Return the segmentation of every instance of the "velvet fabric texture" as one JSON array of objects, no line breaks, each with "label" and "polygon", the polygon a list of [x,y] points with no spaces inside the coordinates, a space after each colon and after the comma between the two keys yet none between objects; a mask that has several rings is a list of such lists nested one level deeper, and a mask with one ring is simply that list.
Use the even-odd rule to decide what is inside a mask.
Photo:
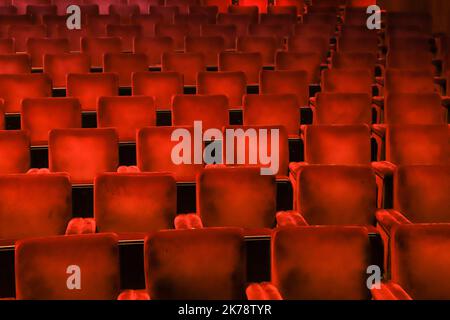
[{"label": "velvet fabric texture", "polygon": [[371,98],[372,97],[366,94],[350,93],[318,93],[316,96],[316,105],[314,111],[313,123],[317,125],[348,125],[365,124],[370,125],[372,119]]},{"label": "velvet fabric texture", "polygon": [[184,84],[187,86],[195,86],[196,84],[197,75],[199,72],[206,71],[206,63],[205,59],[203,55],[199,53],[163,53],[162,58],[162,71],[173,71],[178,72],[182,74],[184,79]]},{"label": "velvet fabric texture", "polygon": [[53,88],[65,88],[67,75],[73,73],[89,73],[90,69],[90,58],[88,55],[81,53],[65,53],[61,54],[46,54],[44,58],[44,71],[52,80]]},{"label": "velvet fabric texture", "polygon": [[142,72],[148,70],[147,58],[145,54],[133,53],[107,53],[104,55],[103,66],[103,71],[108,72],[117,73],[119,80],[119,86],[124,87],[131,87],[132,77],[133,72]]},{"label": "velvet fabric texture", "polygon": [[[309,89],[308,74],[306,71],[284,70],[286,71],[279,70],[275,71],[263,70],[260,75],[260,94],[292,94],[296,96],[296,102],[297,108],[303,106],[307,106],[309,102]],[[296,122],[296,131],[298,131],[298,118],[293,118]],[[292,130],[288,131],[292,133]]]},{"label": "velvet fabric texture", "polygon": [[241,71],[245,73],[247,80],[248,85],[255,85],[259,84],[259,74],[262,69],[263,65],[262,55],[258,52],[248,53],[250,52],[223,52],[219,54],[219,71]]},{"label": "velvet fabric texture", "polygon": [[30,143],[29,138],[25,131],[0,130],[0,174],[17,173],[26,173],[30,166],[30,151],[29,153]]},{"label": "velvet fabric texture", "polygon": [[247,87],[247,80],[245,75],[242,71],[230,72],[223,71],[221,72],[199,72],[197,79],[197,94],[208,95],[226,94],[230,108],[241,108],[243,101],[243,97],[246,93]]}]

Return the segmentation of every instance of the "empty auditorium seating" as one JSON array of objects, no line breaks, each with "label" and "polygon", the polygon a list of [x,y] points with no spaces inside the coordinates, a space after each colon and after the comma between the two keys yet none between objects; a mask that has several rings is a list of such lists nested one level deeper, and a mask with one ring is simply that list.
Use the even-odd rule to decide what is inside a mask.
[{"label": "empty auditorium seating", "polygon": [[369,70],[375,76],[375,69],[377,65],[378,60],[376,54],[370,53],[341,53],[337,52],[333,55],[331,67],[335,69],[358,70]]},{"label": "empty auditorium seating", "polygon": [[240,0],[239,2],[239,6],[257,6],[258,8],[259,13],[265,13],[267,12],[268,2],[265,0]]},{"label": "empty auditorium seating", "polygon": [[255,22],[252,16],[245,14],[219,13],[217,20],[217,24],[220,25],[231,25],[235,26],[237,34],[237,36],[244,36],[248,34],[248,28],[250,24]]},{"label": "empty auditorium seating", "polygon": [[148,14],[149,12],[149,6],[152,5],[158,5],[162,6],[164,5],[164,1],[162,0],[128,0],[128,4],[135,4],[139,6],[141,15],[142,14]]},{"label": "empty auditorium seating", "polygon": [[178,12],[182,14],[187,14],[189,9],[189,6],[199,4],[199,1],[197,0],[166,0],[165,3],[166,6],[174,6],[178,8]]},{"label": "empty auditorium seating", "polygon": [[102,96],[114,96],[119,94],[119,81],[117,75],[112,73],[86,73],[82,74],[69,74],[67,77],[67,96],[77,98],[80,102],[83,111],[96,111],[98,98]]},{"label": "empty auditorium seating", "polygon": [[271,300],[275,299],[296,300],[359,300],[370,299],[370,292],[366,285],[367,276],[366,270],[370,263],[370,247],[366,229],[361,227],[300,227],[281,229],[276,231],[273,236],[271,248],[272,258],[271,283],[251,284],[247,289],[247,296],[249,300]]},{"label": "empty auditorium seating", "polygon": [[0,193],[2,197],[2,205],[0,209],[0,219],[3,227],[0,230],[0,240],[3,245],[12,244],[17,240],[34,237],[41,237],[59,235],[64,235],[68,224],[72,216],[71,187],[68,176],[64,174],[2,174],[0,177]]},{"label": "empty auditorium seating", "polygon": [[163,231],[153,234],[146,239],[144,249],[146,282],[148,294],[152,300],[175,300],[179,299],[198,300],[210,299],[227,300],[238,300],[244,298],[246,277],[245,266],[245,249],[242,233],[240,229],[225,228],[221,229]]},{"label": "empty auditorium seating", "polygon": [[150,5],[149,9],[149,13],[152,15],[159,15],[163,17],[164,22],[169,24],[174,23],[174,19],[175,15],[179,13],[179,8],[175,6],[158,6]]},{"label": "empty auditorium seating", "polygon": [[[190,35],[194,35],[191,28],[186,24],[157,24],[155,27],[155,35],[160,37],[164,36],[165,37],[169,37],[173,39],[175,48],[177,50],[184,50],[185,42],[185,37]],[[199,33],[199,28],[197,33]]]},{"label": "empty auditorium seating", "polygon": [[330,125],[334,124],[339,125],[344,125],[365,124],[370,125],[372,120],[371,107],[372,98],[368,94],[360,93],[327,93],[323,92],[316,95],[316,103],[313,109],[314,114],[313,119],[313,124],[326,124]]},{"label": "empty auditorium seating", "polygon": [[91,66],[96,68],[103,67],[103,55],[107,53],[120,53],[122,50],[121,38],[117,37],[83,37],[81,41],[81,52],[89,55],[91,59]]},{"label": "empty auditorium seating", "polygon": [[274,65],[276,50],[277,52],[278,46],[277,39],[274,37],[252,36],[247,36],[245,37],[239,37],[237,41],[237,50],[241,52],[248,52],[246,53],[258,52],[261,54],[262,60],[264,66],[269,66]]},{"label": "empty auditorium seating", "polygon": [[161,66],[161,57],[163,53],[170,53],[175,52],[175,47],[173,39],[169,37],[134,37],[133,52],[136,53],[141,53],[147,55],[148,66]]},{"label": "empty auditorium seating", "polygon": [[201,121],[203,131],[212,128],[220,130],[223,126],[228,125],[229,121],[229,116],[228,112],[229,106],[227,97],[224,95],[175,95],[172,99],[172,124],[175,126],[193,126],[195,121]]},{"label": "empty auditorium seating", "polygon": [[27,73],[31,73],[31,63],[28,55],[24,54],[0,54],[0,74],[10,74]]},{"label": "empty auditorium seating", "polygon": [[[16,268],[16,299],[37,300],[113,300],[117,298],[120,292],[119,246],[117,236],[110,234],[102,234],[100,235],[82,235],[58,237],[39,238],[20,241],[17,245],[15,258]],[[68,281],[69,277],[78,274],[78,280]]]},{"label": "empty auditorium seating", "polygon": [[134,4],[111,4],[109,7],[109,14],[112,15],[119,15],[121,19],[121,23],[125,25],[126,24],[130,22],[130,19],[132,15],[136,15],[140,13],[140,8],[138,5]]},{"label": "empty auditorium seating", "polygon": [[247,82],[245,74],[240,71],[223,71],[219,72],[199,72],[197,80],[197,94],[204,95],[213,95],[222,94],[227,96],[230,108],[234,109],[242,107],[242,97],[246,94]]},{"label": "empty auditorium seating", "polygon": [[135,141],[136,139],[137,130],[141,128],[156,125],[156,110],[153,98],[146,96],[135,96],[131,97],[127,96],[115,97],[103,97],[105,96],[99,98],[98,102],[97,117],[97,126],[100,128],[112,128],[116,129],[120,142],[126,142]]},{"label": "empty auditorium seating", "polygon": [[201,32],[200,32],[202,36],[219,36],[223,38],[225,42],[225,49],[236,49],[237,30],[236,26],[232,25],[209,24],[207,25],[202,25],[201,28]]},{"label": "empty auditorium seating", "polygon": [[257,85],[259,82],[259,76],[261,69],[262,71],[263,63],[262,55],[258,52],[249,53],[239,52],[222,52],[219,56],[219,71],[240,71],[244,72],[247,78],[247,85]]},{"label": "empty auditorium seating", "polygon": [[[140,170],[144,172],[169,172],[173,174],[177,182],[194,182],[196,174],[203,169],[203,163],[194,163],[194,143],[191,144],[191,156],[185,156],[185,158],[190,158],[187,163],[176,164],[172,161],[171,156],[174,148],[184,139],[174,131],[180,129],[184,129],[180,133],[190,134],[192,138],[194,134],[193,126],[188,127],[149,127],[140,130],[137,137],[137,164]],[[175,141],[172,141],[172,135],[174,135]]]},{"label": "empty auditorium seating", "polygon": [[305,71],[307,74],[307,80],[309,84],[320,84],[320,69],[322,58],[319,53],[311,52],[283,52],[281,51],[276,54],[275,69],[278,70],[301,71]]},{"label": "empty auditorium seating", "polygon": [[[206,6],[192,5],[190,6],[189,7],[189,15],[192,15],[193,17],[200,16],[206,16],[206,21],[209,23],[215,24],[217,19],[218,11],[219,10],[218,6]],[[205,20],[204,18],[200,20],[200,22],[204,22]],[[176,19],[180,19],[180,15],[177,16]]]},{"label": "empty auditorium seating", "polygon": [[399,70],[387,69],[386,73],[385,80],[384,92],[385,96],[391,93],[432,93],[437,92],[432,73],[429,71]]},{"label": "empty auditorium seating", "polygon": [[114,173],[106,173],[98,176],[95,180],[94,188],[95,198],[95,210],[94,214],[97,230],[99,233],[108,232],[114,232],[119,234],[121,238],[127,238],[131,237],[144,238],[146,234],[155,231],[166,229],[172,229],[176,212],[177,197],[175,180],[170,174],[154,173],[134,173],[130,174]]},{"label": "empty auditorium seating", "polygon": [[378,54],[379,51],[378,40],[377,38],[368,37],[364,36],[351,37],[341,36],[337,42],[337,48],[339,52],[353,52],[357,53],[360,52],[364,53],[365,52],[374,54]]},{"label": "empty auditorium seating", "polygon": [[30,154],[29,150],[30,144],[29,138],[25,131],[0,130],[0,151],[1,155],[0,160],[0,174],[25,173],[30,169]]},{"label": "empty auditorium seating", "polygon": [[209,6],[217,6],[219,10],[220,13],[224,13],[227,12],[228,8],[228,6],[232,4],[232,0],[204,0],[203,3],[204,5]]},{"label": "empty auditorium seating", "polygon": [[322,75],[322,81],[321,85],[323,93],[324,92],[351,93],[363,93],[372,96],[372,92],[373,74],[368,70],[350,70],[346,69],[344,70],[330,69],[324,71]]},{"label": "empty auditorium seating", "polygon": [[387,55],[386,60],[386,67],[390,69],[397,69],[413,71],[415,70],[420,71],[430,72],[434,72],[434,67],[432,63],[433,57],[432,52],[402,51],[396,51],[390,50]]},{"label": "empty auditorium seating", "polygon": [[47,36],[47,31],[45,25],[12,25],[9,27],[8,36],[10,38],[14,38],[14,43],[16,52],[25,52],[27,48],[26,47],[27,42],[29,38],[43,38]]},{"label": "empty auditorium seating", "polygon": [[73,51],[78,52],[82,50],[81,47],[81,39],[84,37],[88,37],[90,32],[86,29],[88,28],[74,29],[68,29],[67,26],[63,25],[58,25],[55,34],[56,37],[61,38],[66,38],[69,42],[70,51]]},{"label": "empty auditorium seating", "polygon": [[56,54],[69,53],[69,43],[67,39],[38,38],[30,38],[27,42],[27,52],[31,58],[32,68],[43,68],[44,56],[48,54]]},{"label": "empty auditorium seating", "polygon": [[[276,0],[274,3],[274,7],[281,6],[285,6],[283,7],[290,6],[295,6],[297,9],[297,13],[298,15],[302,15],[304,13],[305,7],[305,1],[303,0]],[[268,7],[270,13],[270,6],[269,8]]]},{"label": "empty auditorium seating", "polygon": [[139,37],[142,33],[142,28],[138,25],[107,25],[107,37],[120,37],[122,44],[122,50],[126,52],[131,52],[133,48],[133,41],[134,37]]},{"label": "empty auditorium seating", "polygon": [[4,100],[4,109],[5,113],[20,113],[21,107],[21,102],[23,98],[47,97],[51,96],[51,87],[52,89],[51,81],[45,74],[0,74],[0,98]]},{"label": "empty auditorium seating", "polygon": [[90,69],[90,59],[88,55],[80,53],[65,53],[61,54],[46,54],[44,57],[44,73],[47,74],[52,81],[53,88],[57,88],[66,87],[67,75],[71,73],[89,73]]},{"label": "empty auditorium seating", "polygon": [[133,15],[131,18],[131,24],[135,25],[139,25],[141,27],[141,31],[143,36],[154,36],[155,34],[155,25],[163,22],[163,17],[159,15],[141,14],[139,15]]},{"label": "empty auditorium seating", "polygon": [[64,128],[81,128],[81,107],[79,101],[73,98],[38,98],[30,99],[28,98],[23,100],[22,104],[21,123],[22,130],[26,131],[29,136],[32,146],[47,145],[49,132],[53,129]]},{"label": "empty auditorium seating", "polygon": [[132,74],[135,72],[140,72],[148,70],[147,58],[145,54],[133,53],[108,53],[104,55],[104,64],[103,68],[105,72],[112,72],[118,74],[119,82],[119,86],[124,87],[131,87]]},{"label": "empty auditorium seating", "polygon": [[186,25],[192,30],[196,30],[196,32],[198,32],[201,25],[204,24],[211,23],[215,23],[215,18],[214,21],[210,21],[210,19],[206,14],[200,13],[190,13],[188,14],[179,14],[175,15],[174,22],[177,25],[181,25],[185,24]]},{"label": "empty auditorium seating", "polygon": [[173,71],[178,72],[182,74],[184,79],[184,86],[196,86],[196,79],[199,72],[206,71],[206,63],[204,55],[200,53],[162,53],[162,71]]},{"label": "empty auditorium seating", "polygon": [[87,18],[88,29],[90,34],[97,37],[102,37],[106,36],[107,32],[107,26],[110,25],[115,25],[120,24],[120,16],[118,15],[104,15],[100,14],[102,15],[89,15]]},{"label": "empty auditorium seating", "polygon": [[309,85],[307,72],[298,70],[300,71],[279,70],[275,71],[263,70],[260,75],[260,94],[294,94],[297,99],[297,107],[306,106],[309,104]]},{"label": "empty auditorium seating", "polygon": [[51,172],[65,172],[69,174],[71,179],[72,184],[92,184],[94,179],[99,173],[108,172],[116,172],[118,165],[118,139],[117,134],[114,129],[57,129],[50,131],[49,137],[49,168]]},{"label": "empty auditorium seating", "polygon": [[259,9],[257,6],[249,5],[251,6],[232,5],[228,7],[228,13],[234,15],[244,15],[248,17],[252,23],[258,23],[259,19]]},{"label": "empty auditorium seating", "polygon": [[203,36],[187,36],[185,39],[185,52],[203,53],[206,65],[209,66],[218,66],[218,57],[219,53],[225,50],[225,42],[223,38],[219,36],[209,36],[211,37]]},{"label": "empty auditorium seating", "polygon": [[284,126],[289,136],[294,138],[299,136],[300,128],[300,109],[298,104],[296,95],[292,94],[262,94],[258,95],[245,95],[243,103],[243,122],[245,126],[274,125],[279,125]]},{"label": "empty auditorium seating", "polygon": [[[292,24],[288,19],[292,16],[287,15],[280,17],[283,19],[279,22],[275,21],[276,22],[271,22],[267,17],[272,17],[272,15],[268,16],[264,16],[266,21],[266,22],[258,24],[251,24],[249,27],[249,36],[266,37],[275,37],[277,41],[277,44],[280,49],[284,48],[285,39],[292,34]],[[280,14],[276,16],[281,16]]]},{"label": "empty auditorium seating", "polygon": [[137,72],[133,74],[132,94],[137,96],[142,95],[153,97],[156,110],[170,110],[171,108],[172,96],[183,93],[183,77],[180,73],[174,72]]}]

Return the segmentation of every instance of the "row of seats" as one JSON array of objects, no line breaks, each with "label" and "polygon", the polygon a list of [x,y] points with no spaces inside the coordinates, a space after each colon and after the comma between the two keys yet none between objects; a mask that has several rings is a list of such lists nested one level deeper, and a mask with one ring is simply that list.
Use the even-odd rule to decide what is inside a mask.
[{"label": "row of seats", "polygon": [[195,299],[240,300],[246,297],[250,300],[329,300],[357,300],[374,299],[378,300],[449,299],[450,289],[445,281],[449,264],[447,252],[450,245],[450,225],[403,225],[396,230],[391,240],[393,279],[388,282],[367,284],[368,271],[371,265],[369,240],[365,228],[355,227],[315,227],[283,228],[274,232],[271,253],[272,263],[271,282],[247,284],[244,239],[241,229],[218,229],[166,231],[154,233],[146,238],[144,251],[146,290],[127,290],[120,293],[120,275],[118,241],[116,236],[109,234],[41,238],[20,241],[17,245],[15,257],[17,299],[115,299],[126,300],[165,299]]}]

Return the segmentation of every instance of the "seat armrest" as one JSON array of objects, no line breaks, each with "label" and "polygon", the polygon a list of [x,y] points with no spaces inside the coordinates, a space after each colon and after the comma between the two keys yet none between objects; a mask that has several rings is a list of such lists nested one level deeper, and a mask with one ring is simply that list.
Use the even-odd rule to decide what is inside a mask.
[{"label": "seat armrest", "polygon": [[146,290],[126,290],[122,292],[121,292],[118,297],[117,300],[150,300],[150,297]]},{"label": "seat armrest", "polygon": [[136,166],[119,166],[117,170],[118,173],[139,173],[140,171],[140,169]]},{"label": "seat armrest", "polygon": [[27,171],[27,174],[49,174],[51,173],[49,169],[47,168],[32,168]]},{"label": "seat armrest", "polygon": [[396,165],[392,164],[391,162],[385,161],[380,161],[378,162],[372,162],[372,167],[377,175],[384,179],[386,177],[393,176],[394,172],[396,169]]},{"label": "seat armrest", "polygon": [[265,282],[261,283],[253,283],[248,286],[246,290],[247,299],[250,300],[283,300],[283,299],[277,287],[268,282]]},{"label": "seat armrest", "polygon": [[300,213],[296,211],[279,211],[281,212],[277,212],[276,217],[277,223],[277,227],[285,227],[304,226],[308,226],[308,223]]},{"label": "seat armrest", "polygon": [[174,221],[175,229],[179,230],[194,229],[198,229],[203,228],[203,224],[201,219],[197,214],[193,213],[189,214],[180,214],[176,216]]},{"label": "seat armrest", "polygon": [[399,285],[392,282],[387,282],[389,283],[382,283],[380,288],[379,289],[375,288],[370,289],[372,296],[373,300],[412,300],[412,299],[404,289],[400,286]]},{"label": "seat armrest", "polygon": [[411,221],[410,221],[403,215],[399,212],[395,210],[387,210],[381,209],[376,211],[376,219],[378,223],[386,232],[390,234],[393,228],[403,224],[411,224]]},{"label": "seat armrest", "polygon": [[91,234],[96,232],[96,222],[94,218],[74,218],[69,221],[69,222],[66,229],[66,235],[88,234]]}]

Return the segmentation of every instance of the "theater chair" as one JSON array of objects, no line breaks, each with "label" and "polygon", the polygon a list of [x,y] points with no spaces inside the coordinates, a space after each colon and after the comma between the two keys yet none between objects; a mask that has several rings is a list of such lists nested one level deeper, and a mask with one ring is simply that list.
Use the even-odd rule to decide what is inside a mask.
[{"label": "theater chair", "polygon": [[109,14],[112,15],[118,15],[120,16],[120,20],[122,25],[126,25],[129,24],[132,16],[140,14],[140,8],[138,5],[134,4],[111,4],[109,7]]},{"label": "theater chair", "polygon": [[368,94],[360,93],[331,93],[321,92],[316,95],[316,104],[313,108],[313,124],[318,125],[348,125],[365,124],[370,126],[372,121],[372,104],[371,98]]},{"label": "theater chair", "polygon": [[0,54],[0,74],[12,74],[31,73],[31,63],[28,55],[24,54]]},{"label": "theater chair", "polygon": [[244,228],[244,234],[248,236],[270,236],[271,230],[276,224],[276,182],[274,176],[262,175],[259,167],[217,167],[205,168],[197,177],[197,213],[178,215],[175,220],[175,228],[180,229],[219,227],[235,227]]},{"label": "theater chair", "polygon": [[373,291],[375,300],[446,300],[450,299],[450,289],[447,282],[443,279],[447,279],[450,262],[448,251],[450,247],[450,224],[409,224],[399,226],[395,231],[390,241],[390,245],[392,253],[391,265],[392,273],[391,281],[382,284],[381,289]]},{"label": "theater chair", "polygon": [[0,97],[4,102],[4,111],[6,114],[11,113],[20,113],[22,99],[27,98],[50,97],[52,94],[52,87],[51,80],[44,74],[0,74]]},{"label": "theater chair", "polygon": [[305,11],[306,5],[304,0],[275,0],[274,5],[273,7],[269,6],[268,9],[270,13],[270,8],[273,8],[282,6],[286,7],[287,6],[294,6],[298,9],[297,10],[298,15],[303,15],[303,14]]},{"label": "theater chair", "polygon": [[150,5],[149,10],[150,15],[158,15],[163,17],[163,22],[166,24],[173,24],[175,15],[179,14],[179,8],[175,6],[166,6],[154,5]]},{"label": "theater chair", "polygon": [[257,6],[258,8],[259,13],[267,13],[267,11],[268,5],[269,5],[267,0],[239,0],[239,6]]},{"label": "theater chair", "polygon": [[98,5],[99,9],[99,14],[102,16],[108,16],[109,10],[110,5],[119,5],[124,3],[123,1],[119,0],[83,0],[85,4],[94,4]]},{"label": "theater chair", "polygon": [[309,106],[309,90],[308,73],[305,71],[276,70],[276,71],[263,70],[260,74],[260,94],[291,94],[296,95],[297,105],[299,107]]},{"label": "theater chair", "polygon": [[79,53],[65,53],[63,54],[45,54],[44,59],[44,73],[47,74],[52,81],[53,88],[66,88],[67,75],[74,73],[89,73],[91,64],[89,56],[85,54]]},{"label": "theater chair", "polygon": [[117,54],[122,52],[122,40],[118,37],[82,37],[81,42],[81,52],[89,55],[91,60],[91,68],[103,68],[103,58],[104,54],[109,53],[117,53]]},{"label": "theater chair", "polygon": [[15,52],[14,39],[12,38],[2,38],[4,39],[0,39],[0,54],[14,54]]},{"label": "theater chair", "polygon": [[362,36],[346,36],[342,35],[338,38],[336,46],[337,52],[346,53],[366,53],[375,54],[380,57],[380,50],[377,37],[374,38],[361,35]]},{"label": "theater chair", "polygon": [[143,15],[147,15],[149,12],[149,6],[152,5],[158,5],[162,6],[164,5],[164,1],[162,0],[128,0],[128,4],[133,5],[138,5],[140,10],[140,14]]},{"label": "theater chair", "polygon": [[391,125],[386,127],[385,148],[386,152],[385,159],[377,165],[376,170],[379,188],[384,190],[383,195],[385,197],[379,200],[379,208],[392,208],[392,198],[389,196],[392,192],[392,178],[397,165],[440,165],[449,163],[449,130],[448,125],[444,124],[426,125],[409,125]]},{"label": "theater chair", "polygon": [[148,66],[161,66],[161,55],[164,53],[171,53],[175,52],[175,45],[173,39],[169,37],[157,37],[159,36],[151,37],[139,37],[134,37],[133,52],[135,53],[139,53],[147,55]]},{"label": "theater chair", "polygon": [[31,16],[32,16],[34,20],[38,23],[43,23],[43,17],[47,15],[53,15],[53,16],[57,15],[57,6],[55,5],[50,5],[46,4],[44,5],[40,4],[38,5],[30,4],[26,6],[26,15]]},{"label": "theater chair", "polygon": [[438,85],[434,83],[434,78],[432,73],[430,70],[426,71],[420,70],[407,70],[387,69],[386,72],[384,87],[384,95],[387,96],[392,93],[433,93],[437,92],[440,93],[440,89]]},{"label": "theater chair", "polygon": [[271,249],[272,255],[271,283],[255,283],[248,286],[246,291],[248,300],[365,300],[371,298],[371,294],[366,285],[367,277],[366,269],[371,264],[369,239],[365,227],[336,227],[312,227],[282,228],[273,233]]},{"label": "theater chair", "polygon": [[253,5],[247,6],[236,5],[232,5],[228,7],[228,13],[234,15],[243,15],[247,16],[250,20],[251,23],[258,23],[259,21],[259,8],[256,6],[251,6]]},{"label": "theater chair", "polygon": [[179,14],[175,15],[174,20],[174,24],[177,25],[182,25],[184,24],[188,26],[190,30],[195,30],[196,33],[198,33],[201,25],[211,23],[215,23],[215,18],[212,22],[210,19],[206,14],[200,13],[187,13],[185,14]]},{"label": "theater chair", "polygon": [[225,41],[222,37],[218,36],[209,36],[211,37],[203,36],[186,36],[185,39],[185,52],[202,53],[205,58],[205,62],[207,66],[217,67],[218,63],[218,56],[220,52],[225,51]]},{"label": "theater chair", "polygon": [[320,82],[320,72],[322,60],[320,54],[313,52],[286,52],[280,51],[276,53],[275,71],[303,71],[307,73],[307,81],[309,85],[314,84],[318,85]]},{"label": "theater chair", "polygon": [[288,38],[287,44],[287,48],[289,52],[302,53],[306,54],[307,53],[315,53],[319,55],[321,59],[321,64],[326,62],[329,49],[329,42],[328,38],[324,37],[315,37],[311,35],[297,35],[297,34]]},{"label": "theater chair", "polygon": [[247,84],[252,86],[258,85],[259,81],[259,74],[263,67],[263,62],[261,53],[257,52],[250,53],[238,52],[223,52],[219,54],[219,71],[235,71],[233,72],[241,71],[245,73],[247,80]]},{"label": "theater chair", "polygon": [[117,299],[120,293],[120,280],[119,249],[117,236],[109,234],[84,235],[38,238],[19,241],[16,247],[15,258],[16,288],[16,299],[21,300],[110,300]]},{"label": "theater chair", "polygon": [[225,50],[236,50],[237,29],[235,25],[206,24],[208,25],[202,25],[200,32],[201,36],[219,36],[223,38],[225,42]]},{"label": "theater chair", "polygon": [[[172,38],[174,42],[175,50],[179,51],[183,51],[185,47],[185,37],[189,36],[194,34],[199,35],[199,27],[195,28],[191,27],[187,24],[157,24],[155,27],[155,35],[161,37],[168,37]],[[193,32],[194,29],[198,30],[198,32]]]},{"label": "theater chair", "polygon": [[307,38],[321,38],[323,43],[328,47],[330,44],[330,40],[335,34],[336,30],[335,26],[327,24],[313,24],[297,23],[294,27],[294,36],[301,36]]},{"label": "theater chair", "polygon": [[166,0],[165,3],[166,6],[173,6],[178,8],[178,13],[181,14],[188,14],[189,10],[189,6],[193,5],[197,5],[201,3],[200,2],[199,0]]},{"label": "theater chair", "polygon": [[[217,17],[219,9],[219,7],[214,5],[215,6],[195,5],[190,5],[189,8],[189,15],[191,15],[195,17],[198,16],[206,16],[206,18],[207,24],[212,23],[210,24],[215,24],[217,21]],[[204,25],[205,23],[201,23],[201,25]],[[203,22],[203,18],[202,21]]]},{"label": "theater chair", "polygon": [[176,95],[172,97],[172,124],[175,126],[190,126],[194,125],[194,121],[201,121],[203,130],[212,129],[216,129],[220,131],[222,127],[228,125],[229,121],[229,105],[227,97],[224,95]]},{"label": "theater chair", "polygon": [[375,80],[375,70],[378,66],[384,73],[383,67],[378,63],[377,55],[372,53],[347,53],[335,52],[331,60],[331,69],[348,70],[369,70],[372,74]]},{"label": "theater chair", "polygon": [[73,98],[27,98],[22,101],[21,123],[21,127],[28,135],[32,146],[47,146],[49,133],[52,129],[75,128],[81,128],[81,106],[78,100]]},{"label": "theater chair", "polygon": [[134,172],[132,173],[107,173],[99,175],[95,180],[94,187],[94,214],[96,229],[99,233],[112,232],[118,234],[121,240],[144,239],[146,234],[156,231],[174,228],[174,220],[176,215],[177,197],[176,183],[174,178],[170,174],[160,173],[144,173]]},{"label": "theater chair", "polygon": [[219,13],[226,13],[228,9],[228,5],[229,7],[232,3],[232,0],[203,0],[203,3],[201,3],[205,6],[217,6],[219,11]]},{"label": "theater chair", "polygon": [[[49,36],[59,38],[64,38],[68,40],[69,42],[70,51],[73,52],[80,52],[81,50],[81,39],[84,37],[88,37],[90,32],[86,29],[88,28],[74,29],[73,30],[66,28],[68,27],[64,24],[65,25],[59,25],[55,26],[56,30],[52,36],[52,32]],[[66,19],[64,15],[63,18],[65,18]]]},{"label": "theater chair", "polygon": [[116,172],[118,165],[118,137],[115,129],[56,129],[49,132],[49,170],[52,172],[65,172],[69,174],[73,185],[88,185],[93,183],[95,177],[99,174],[105,172]]},{"label": "theater chair", "polygon": [[0,174],[26,173],[30,168],[30,143],[28,135],[23,131],[0,130]]},{"label": "theater chair", "polygon": [[[256,24],[251,24],[249,27],[249,37],[264,37],[275,38],[279,50],[285,49],[285,41],[288,37],[292,35],[293,31],[293,24],[288,20],[293,16],[287,15],[276,15],[283,19],[279,22],[272,22],[266,17],[272,17],[273,15],[268,16],[266,15],[264,20],[268,22]],[[273,20],[277,20],[273,18]]]},{"label": "theater chair", "polygon": [[386,17],[386,24],[387,28],[392,27],[401,27],[405,29],[409,28],[417,30],[424,33],[431,33],[432,29],[432,24],[431,17],[427,14],[422,13],[400,12],[389,12]]},{"label": "theater chair", "polygon": [[106,33],[108,37],[119,37],[122,42],[122,50],[126,52],[131,52],[133,48],[133,39],[142,35],[142,28],[138,25],[107,25],[106,29],[107,31]]},{"label": "theater chair", "polygon": [[237,36],[244,36],[248,35],[248,28],[251,23],[254,23],[254,18],[250,15],[245,14],[229,13],[219,13],[219,14],[217,18],[217,24],[220,25],[232,25],[236,28]]},{"label": "theater chair", "polygon": [[[300,10],[294,5],[272,5],[267,8],[268,15],[288,15],[296,19],[294,20],[297,21],[299,15],[300,16],[303,14],[304,8],[300,9]],[[260,21],[262,21],[262,19],[263,15],[260,16]]]},{"label": "theater chair", "polygon": [[280,125],[285,128],[289,138],[299,138],[300,128],[300,110],[297,98],[294,94],[261,94],[257,95],[245,95],[243,101],[243,122],[244,126],[249,126]]},{"label": "theater chair", "polygon": [[132,86],[132,90],[133,96],[138,96],[140,95],[153,97],[156,110],[171,110],[172,97],[179,94],[183,94],[183,76],[177,72],[137,72],[133,73]]},{"label": "theater chair", "polygon": [[131,87],[132,75],[133,73],[138,72],[148,71],[147,58],[145,54],[131,53],[105,53],[103,59],[103,71],[108,72],[117,73],[119,80],[119,87]]},{"label": "theater chair", "polygon": [[408,224],[431,223],[450,223],[450,218],[447,213],[450,212],[450,199],[447,190],[449,189],[450,165],[433,165],[429,166],[425,165],[407,165],[398,167],[394,174],[393,209],[382,209],[377,212],[378,229],[385,243],[385,257],[386,267],[389,267],[390,254],[388,245],[394,231],[398,226]]},{"label": "theater chair", "polygon": [[[163,17],[159,15],[152,15],[147,13],[144,14],[134,15],[131,16],[131,20],[130,20],[132,25],[138,25],[141,27],[142,33],[145,37],[151,37],[155,36],[155,28],[156,24],[161,23],[163,23]],[[148,6],[145,10],[145,12],[149,11],[148,10]],[[141,8],[141,13],[143,12]]]},{"label": "theater chair", "polygon": [[240,71],[223,71],[219,72],[202,72],[198,73],[197,82],[197,94],[204,95],[216,95],[221,94],[227,96],[230,109],[241,109],[242,105],[243,97],[246,93],[247,87],[247,81],[245,73]]},{"label": "theater chair", "polygon": [[[198,164],[194,162],[193,156],[189,159],[190,163],[175,164],[171,157],[174,148],[179,144],[179,140],[175,141],[171,139],[173,132],[178,129],[184,129],[185,135],[189,134],[194,138],[194,130],[191,125],[190,127],[150,127],[139,130],[137,138],[137,165],[141,172],[169,172],[173,174],[177,182],[192,183],[195,181],[196,174],[203,169],[203,161]],[[191,155],[194,155],[194,143],[192,143]]]},{"label": "theater chair", "polygon": [[31,58],[32,68],[42,68],[44,61],[44,56],[48,54],[56,54],[69,53],[70,51],[69,43],[67,39],[40,38],[29,38],[27,42],[27,52]]},{"label": "theater chair", "polygon": [[237,51],[242,52],[250,53],[254,52],[258,52],[261,54],[263,66],[273,66],[275,62],[275,55],[279,47],[277,42],[277,38],[273,37],[253,36],[247,36],[243,37],[239,37],[237,40]]},{"label": "theater chair", "polygon": [[118,76],[113,73],[94,73],[74,74],[72,73],[67,75],[66,94],[67,96],[77,98],[80,102],[83,112],[91,112],[96,111],[99,97],[104,96],[112,96],[119,95],[119,83]]},{"label": "theater chair", "polygon": [[29,38],[45,38],[47,35],[47,30],[45,25],[11,25],[8,30],[7,38],[13,38],[16,52],[26,52],[27,48],[27,42]]},{"label": "theater chair", "polygon": [[162,71],[171,71],[178,72],[183,75],[184,81],[184,86],[195,86],[198,73],[201,72],[206,71],[206,63],[204,55],[200,53],[162,53]]},{"label": "theater chair", "polygon": [[390,50],[386,57],[386,68],[391,69],[403,70],[414,71],[420,71],[429,72],[435,74],[436,72],[435,68],[433,64],[433,54],[430,52],[421,52],[416,50],[412,51],[406,50],[405,51],[401,50],[400,51]]}]

